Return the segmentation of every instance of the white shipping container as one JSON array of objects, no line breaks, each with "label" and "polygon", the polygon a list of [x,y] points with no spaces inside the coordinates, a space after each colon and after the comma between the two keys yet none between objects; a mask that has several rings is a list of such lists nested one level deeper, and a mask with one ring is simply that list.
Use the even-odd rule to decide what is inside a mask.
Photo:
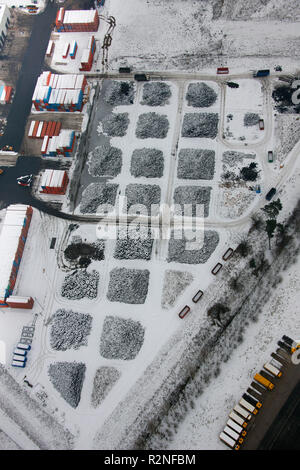
[{"label": "white shipping container", "polygon": [[31,121],[31,123],[29,129],[28,136],[31,137],[33,133],[33,130],[35,125],[35,121]]},{"label": "white shipping container", "polygon": [[242,431],[244,431],[243,427],[239,425],[231,419],[228,419],[227,424],[228,426],[240,434],[241,434]]},{"label": "white shipping container", "polygon": [[43,125],[43,121],[42,120],[39,124],[36,135],[37,138],[41,137],[41,133]]},{"label": "white shipping container", "polygon": [[248,420],[250,420],[252,417],[251,413],[250,413],[245,409],[239,405],[237,405],[234,407],[234,411],[235,411],[242,416]]},{"label": "white shipping container", "polygon": [[18,343],[17,347],[19,348],[17,349],[22,349],[27,350],[27,351],[31,349],[31,346],[27,344],[22,343]]},{"label": "white shipping container", "polygon": [[234,430],[227,426],[224,428],[224,432],[230,436],[230,437],[236,441],[238,440],[240,436],[239,437],[239,433],[235,432]]},{"label": "white shipping container", "polygon": [[248,410],[249,410],[252,414],[255,409],[255,407],[249,403],[244,399],[242,398],[239,402],[239,404]]},{"label": "white shipping container", "polygon": [[233,410],[231,413],[230,411],[229,417],[241,426],[243,426],[245,424],[245,420],[236,413]]},{"label": "white shipping container", "polygon": [[223,432],[222,432],[219,437],[220,437],[220,441],[221,440],[230,447],[232,448],[236,445],[234,440],[228,436],[228,435]]}]

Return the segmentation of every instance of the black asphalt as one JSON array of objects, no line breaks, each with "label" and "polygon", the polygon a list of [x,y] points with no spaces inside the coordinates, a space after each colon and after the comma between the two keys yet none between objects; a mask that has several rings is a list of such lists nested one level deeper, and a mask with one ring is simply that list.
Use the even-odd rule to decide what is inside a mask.
[{"label": "black asphalt", "polygon": [[15,151],[19,152],[23,138],[26,121],[31,109],[32,101],[32,97],[37,79],[43,69],[44,59],[52,27],[58,7],[55,3],[49,2],[44,12],[36,16],[35,19],[28,47],[25,53],[17,83],[14,98],[7,119],[7,125],[4,134],[0,138],[0,149],[7,145],[11,145]]}]

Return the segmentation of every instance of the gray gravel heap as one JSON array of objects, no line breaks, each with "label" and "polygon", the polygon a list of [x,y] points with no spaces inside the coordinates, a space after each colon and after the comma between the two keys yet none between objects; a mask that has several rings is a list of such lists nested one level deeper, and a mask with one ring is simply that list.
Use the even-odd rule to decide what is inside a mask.
[{"label": "gray gravel heap", "polygon": [[84,191],[82,195],[82,199],[80,205],[80,213],[96,213],[99,205],[107,204],[113,206],[115,205],[115,202],[118,188],[118,184],[102,183],[91,183]]},{"label": "gray gravel heap", "polygon": [[173,238],[173,234],[169,241],[168,256],[167,262],[176,262],[190,264],[194,264],[205,263],[210,257],[215,250],[219,242],[219,237],[218,232],[209,230],[204,232],[204,241],[203,246],[198,249],[194,250],[186,250],[186,239],[177,239]]},{"label": "gray gravel heap", "polygon": [[251,126],[255,126],[259,123],[260,117],[258,114],[254,113],[246,113],[244,116],[244,126],[248,127]]},{"label": "gray gravel heap", "polygon": [[96,408],[104,399],[117,381],[121,375],[119,371],[115,367],[110,367],[102,366],[97,369],[94,379],[93,385],[93,389],[91,398],[92,406]]},{"label": "gray gravel heap", "polygon": [[134,100],[135,89],[134,82],[124,81],[110,81],[107,88],[105,93],[104,100],[112,106],[127,105],[133,104]]},{"label": "gray gravel heap", "polygon": [[168,103],[169,98],[171,97],[171,93],[170,86],[165,83],[161,82],[153,82],[151,83],[146,83],[143,88],[143,95],[142,99],[141,104],[151,106],[162,106]]},{"label": "gray gravel heap", "polygon": [[130,170],[132,175],[136,177],[158,178],[162,177],[164,169],[164,160],[163,153],[161,150],[150,148],[143,148],[141,149],[135,149],[132,154],[131,162],[131,166]]},{"label": "gray gravel heap", "polygon": [[139,259],[150,260],[152,251],[153,241],[151,237],[151,232],[143,231],[140,238],[136,235],[139,235],[138,226],[136,230],[132,230],[128,229],[128,231],[123,229],[120,231],[119,229],[119,235],[116,244],[114,255],[115,258],[120,259]]},{"label": "gray gravel heap", "polygon": [[121,171],[122,165],[122,152],[119,148],[113,147],[108,143],[103,143],[102,145],[98,146],[93,150],[89,154],[89,158],[88,163],[89,167],[89,171],[92,176],[99,176],[114,177],[118,175]]},{"label": "gray gravel heap", "polygon": [[67,275],[64,280],[62,285],[61,292],[62,297],[64,297],[70,300],[78,300],[84,298],[93,299],[97,297],[99,278],[99,272],[95,270],[88,272],[85,270],[81,270]]},{"label": "gray gravel heap", "polygon": [[[127,210],[129,210],[131,206],[137,205],[141,205],[145,206],[143,213],[142,211],[142,207],[140,213],[146,215],[151,215],[151,206],[160,203],[161,195],[161,191],[160,186],[156,185],[134,184],[128,184],[125,191],[125,196],[127,199]],[[153,211],[154,216],[158,211],[158,209]],[[147,214],[144,213],[147,212]]]},{"label": "gray gravel heap", "polygon": [[162,298],[161,302],[162,308],[168,308],[172,307],[180,296],[191,283],[193,280],[193,276],[190,272],[186,272],[171,270],[167,270],[165,273],[163,287]]},{"label": "gray gravel heap", "polygon": [[128,113],[122,113],[114,114],[116,113],[112,113],[108,115],[102,120],[103,132],[109,136],[114,137],[120,137],[125,136],[128,128],[129,122]]},{"label": "gray gravel heap", "polygon": [[[175,189],[174,194],[174,203],[181,205],[181,211],[176,209],[175,213],[177,214],[184,213],[184,204],[192,204],[192,215],[195,216],[197,215],[196,209],[196,205],[204,205],[204,217],[207,217],[209,215],[209,211],[210,195],[212,188],[207,186],[180,186]],[[186,211],[185,216],[191,216],[191,214]]]},{"label": "gray gravel heap", "polygon": [[215,91],[209,86],[202,82],[194,83],[189,84],[186,96],[187,101],[189,106],[198,107],[208,107],[215,103],[217,99],[217,95]]},{"label": "gray gravel heap", "polygon": [[204,179],[208,180],[213,179],[215,168],[215,153],[213,150],[191,149],[180,149],[179,156],[177,172],[177,177],[180,179]]},{"label": "gray gravel heap", "polygon": [[80,346],[87,345],[87,339],[91,331],[92,319],[91,315],[78,313],[71,310],[60,309],[55,312],[51,319],[50,342],[52,349],[64,351],[71,348],[78,349]]},{"label": "gray gravel heap", "polygon": [[147,298],[149,279],[150,272],[147,270],[120,268],[115,268],[110,273],[110,279],[108,288],[107,297],[111,302],[121,302],[129,304],[143,304]]},{"label": "gray gravel heap", "polygon": [[227,165],[231,167],[236,167],[237,164],[243,162],[243,159],[255,159],[257,155],[253,154],[247,154],[243,152],[241,152],[229,150],[224,152],[222,158],[222,162]]},{"label": "gray gravel heap", "polygon": [[154,112],[149,112],[151,113],[146,113],[139,115],[136,130],[136,137],[141,139],[152,138],[157,138],[161,139],[166,137],[169,129],[169,122],[167,116],[165,115],[158,114]]},{"label": "gray gravel heap", "polygon": [[84,363],[80,363],[72,362],[74,363],[64,362],[57,362],[50,365],[48,369],[48,374],[53,385],[67,403],[74,408],[78,406],[81,396],[81,392],[85,375],[86,367]]},{"label": "gray gravel heap", "polygon": [[214,138],[217,136],[218,128],[218,114],[214,113],[186,113],[184,116],[182,128],[182,137],[189,137],[210,138]]},{"label": "gray gravel heap", "polygon": [[145,330],[140,322],[113,316],[107,316],[104,321],[100,344],[100,354],[107,359],[131,360],[135,358],[143,345]]}]

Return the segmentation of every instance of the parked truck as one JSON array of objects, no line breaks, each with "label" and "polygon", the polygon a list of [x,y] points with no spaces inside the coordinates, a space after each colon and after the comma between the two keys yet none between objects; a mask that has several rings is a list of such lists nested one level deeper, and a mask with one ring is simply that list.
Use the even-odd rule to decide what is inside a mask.
[{"label": "parked truck", "polygon": [[247,431],[241,426],[231,419],[228,419],[227,423],[226,424],[240,435],[243,437],[245,437],[247,435]]},{"label": "parked truck", "polygon": [[268,362],[263,365],[264,369],[269,372],[276,377],[280,378],[282,376],[282,372],[277,368],[273,365],[270,363]]},{"label": "parked truck", "polygon": [[241,398],[241,400],[239,402],[240,405],[246,409],[251,413],[255,415],[258,413],[258,409],[254,406],[249,403],[248,401],[243,398]]},{"label": "parked truck", "polygon": [[224,433],[228,435],[230,437],[235,440],[236,443],[241,444],[243,443],[244,439],[235,431],[228,426],[225,426],[224,431]]},{"label": "parked truck", "polygon": [[244,393],[242,396],[244,400],[245,400],[250,404],[256,408],[258,408],[258,409],[262,407],[262,403],[258,400],[248,394]]},{"label": "parked truck", "polygon": [[249,421],[252,417],[252,415],[249,411],[237,404],[236,406],[235,404],[234,411]]},{"label": "parked truck", "polygon": [[235,411],[231,411],[229,415],[230,418],[238,424],[244,428],[246,428],[248,424],[243,417],[239,416]]},{"label": "parked truck", "polygon": [[253,77],[265,77],[270,75],[270,70],[268,69],[264,69],[266,70],[258,70],[253,73]]},{"label": "parked truck", "polygon": [[258,372],[256,375],[255,373],[254,380],[255,380],[261,384],[269,390],[271,390],[270,391],[274,389],[274,384],[272,383],[260,374]]},{"label": "parked truck", "polygon": [[295,341],[287,336],[285,335],[283,335],[282,340],[286,343],[291,347],[291,351],[292,353],[296,351],[298,349],[300,349],[300,342]]},{"label": "parked truck", "polygon": [[237,442],[236,441],[223,432],[221,432],[219,437],[221,441],[222,441],[232,449],[237,450],[241,449],[240,448],[240,445],[235,443]]},{"label": "parked truck", "polygon": [[134,75],[134,80],[139,81],[148,81],[150,80],[150,76],[144,73],[139,73]]}]

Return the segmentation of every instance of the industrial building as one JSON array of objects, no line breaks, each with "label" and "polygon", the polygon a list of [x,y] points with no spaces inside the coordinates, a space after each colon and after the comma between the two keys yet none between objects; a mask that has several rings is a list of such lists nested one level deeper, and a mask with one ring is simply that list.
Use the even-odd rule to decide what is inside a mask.
[{"label": "industrial building", "polygon": [[58,32],[97,32],[99,25],[99,18],[97,10],[65,10],[64,8],[60,8],[57,14],[56,19],[56,27]]},{"label": "industrial building", "polygon": [[0,257],[1,261],[0,268],[0,307],[25,308],[32,308],[33,300],[29,297],[23,297],[13,296],[14,289],[27,238],[33,211],[31,206],[19,205],[11,205],[7,208],[0,237]]},{"label": "industrial building", "polygon": [[7,29],[10,22],[10,13],[9,9],[7,5],[1,2],[0,7],[0,49],[3,47],[7,33]]}]

